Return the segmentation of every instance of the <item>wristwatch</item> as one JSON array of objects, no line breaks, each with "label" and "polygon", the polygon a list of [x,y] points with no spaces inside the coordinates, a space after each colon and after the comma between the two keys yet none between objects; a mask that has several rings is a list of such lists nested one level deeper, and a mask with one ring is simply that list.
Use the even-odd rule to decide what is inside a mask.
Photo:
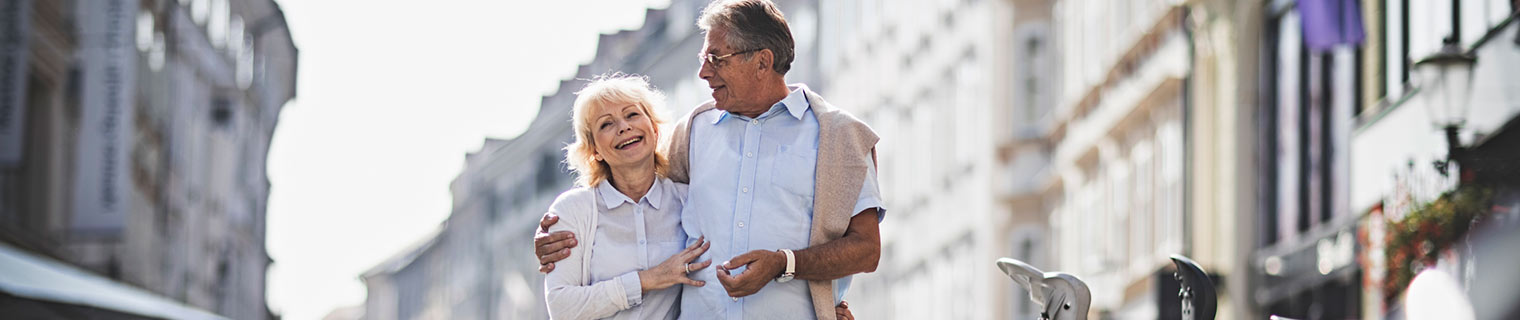
[{"label": "wristwatch", "polygon": [[793,280],[795,275],[795,255],[790,249],[780,249],[779,251],[785,254],[786,258],[786,265],[785,269],[781,275],[777,277],[775,281],[778,283],[784,283]]}]

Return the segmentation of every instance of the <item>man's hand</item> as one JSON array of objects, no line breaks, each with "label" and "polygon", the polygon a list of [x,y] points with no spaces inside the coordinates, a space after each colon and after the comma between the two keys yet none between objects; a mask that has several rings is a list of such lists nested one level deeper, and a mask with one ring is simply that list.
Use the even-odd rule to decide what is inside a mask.
[{"label": "man's hand", "polygon": [[836,318],[840,320],[854,320],[853,314],[849,311],[849,307],[847,301],[841,301],[836,307]]},{"label": "man's hand", "polygon": [[[759,291],[772,280],[779,276],[784,270],[786,258],[784,253],[777,251],[755,250],[739,255],[717,267],[717,277],[730,296],[735,298],[751,295]],[[742,266],[748,266],[745,271],[737,275],[731,275],[729,271]]]},{"label": "man's hand", "polygon": [[558,216],[551,213],[545,213],[540,222],[540,227],[536,231],[534,237],[535,252],[540,263],[539,271],[546,274],[554,270],[554,263],[568,257],[571,249],[578,244],[573,233],[566,231],[560,231],[548,234],[548,228],[559,221]]}]

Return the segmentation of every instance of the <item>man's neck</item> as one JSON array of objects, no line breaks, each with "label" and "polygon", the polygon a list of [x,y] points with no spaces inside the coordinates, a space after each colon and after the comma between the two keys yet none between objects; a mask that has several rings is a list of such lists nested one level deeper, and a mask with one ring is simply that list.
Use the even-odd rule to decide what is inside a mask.
[{"label": "man's neck", "polygon": [[740,115],[750,118],[756,118],[770,109],[770,108],[784,99],[791,93],[784,81],[778,81],[768,89],[763,89],[764,93],[763,103],[759,104],[751,110],[743,112],[734,112]]}]

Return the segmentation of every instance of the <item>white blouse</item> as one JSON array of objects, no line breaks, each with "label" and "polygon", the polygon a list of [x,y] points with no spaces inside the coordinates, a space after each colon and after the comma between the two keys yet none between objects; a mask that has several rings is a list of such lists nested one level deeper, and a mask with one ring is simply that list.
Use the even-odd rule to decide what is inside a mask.
[{"label": "white blouse", "polygon": [[565,230],[575,234],[579,244],[545,277],[545,293],[551,319],[675,319],[679,312],[677,303],[681,290],[681,285],[642,293],[638,271],[652,268],[684,248],[687,238],[680,224],[680,215],[686,199],[686,186],[659,176],[644,197],[635,202],[604,181],[593,188],[578,187],[562,193],[549,208],[549,212],[559,216],[561,220],[550,228],[550,232]]}]

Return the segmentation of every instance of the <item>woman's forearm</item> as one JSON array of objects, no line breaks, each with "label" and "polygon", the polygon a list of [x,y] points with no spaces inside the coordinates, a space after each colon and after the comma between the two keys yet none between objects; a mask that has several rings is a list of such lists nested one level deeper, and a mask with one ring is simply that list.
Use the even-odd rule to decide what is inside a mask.
[{"label": "woman's forearm", "polygon": [[[643,290],[637,272],[630,272],[616,278],[598,282],[585,286],[562,284],[550,284],[546,278],[546,298],[551,318],[558,319],[596,319],[609,317],[618,312],[639,305],[642,301]],[[554,273],[567,270],[556,269]]]}]

